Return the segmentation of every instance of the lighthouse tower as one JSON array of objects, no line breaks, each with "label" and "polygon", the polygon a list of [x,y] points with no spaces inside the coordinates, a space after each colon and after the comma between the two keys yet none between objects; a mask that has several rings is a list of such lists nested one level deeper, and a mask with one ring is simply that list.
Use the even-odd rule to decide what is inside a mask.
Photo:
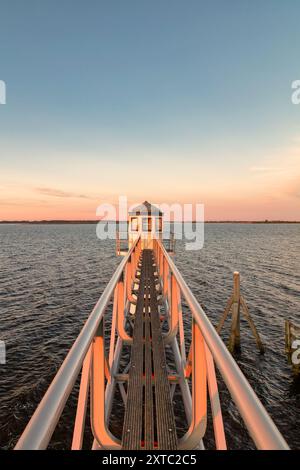
[{"label": "lighthouse tower", "polygon": [[[153,249],[153,240],[158,239],[162,240],[163,234],[163,214],[161,210],[147,201],[144,201],[143,203],[135,207],[129,211],[128,216],[127,233],[120,236],[121,232],[117,234],[117,242],[116,247],[117,255],[125,255],[130,250],[136,239],[140,236],[142,244],[141,249]],[[124,235],[127,237],[124,240]]]},{"label": "lighthouse tower", "polygon": [[158,238],[162,239],[163,225],[163,213],[155,206],[146,201],[143,202],[143,203],[133,208],[128,215],[128,248],[130,249],[136,239],[140,234],[142,242],[142,249],[146,248],[151,249],[153,248],[153,239]]}]

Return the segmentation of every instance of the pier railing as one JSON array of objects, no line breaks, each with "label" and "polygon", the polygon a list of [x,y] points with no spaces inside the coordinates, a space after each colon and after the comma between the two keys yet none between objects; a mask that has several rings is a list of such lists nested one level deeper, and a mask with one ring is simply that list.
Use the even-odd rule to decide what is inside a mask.
[{"label": "pier railing", "polygon": [[[96,422],[91,424],[98,431],[99,418],[105,421],[110,412],[109,406],[105,406],[105,402],[111,404],[112,391],[114,386],[114,374],[117,370],[121,347],[121,338],[119,337],[115,345],[115,339],[117,310],[119,310],[119,325],[124,314],[125,306],[128,301],[124,294],[125,289],[129,291],[139,258],[141,248],[140,239],[137,239],[129,252],[123,259],[110,280],[76,340],[24,431],[15,448],[16,450],[25,449],[45,449],[48,445],[77,379],[82,369],[78,404],[73,436],[72,449],[81,449],[84,435],[91,371],[95,364],[94,357],[97,361],[102,359],[102,364],[98,362],[99,369],[96,373],[97,381],[94,381],[92,391],[96,391],[97,399],[99,392],[102,396],[106,378],[106,399],[102,400],[100,412],[94,409]],[[114,299],[109,365],[104,356],[103,331],[103,320],[109,304]],[[113,441],[111,447],[118,447],[117,442]],[[93,404],[97,407],[98,403],[93,399]],[[102,416],[104,408],[106,418]],[[95,354],[98,348],[100,355]]]},{"label": "pier railing", "polygon": [[[189,428],[186,433],[178,442],[178,449],[203,448],[203,438],[206,432],[207,410],[207,389],[211,406],[216,449],[226,449],[226,442],[215,368],[217,366],[256,447],[260,449],[288,449],[288,446],[259,400],[181,275],[161,241],[154,240],[154,257],[159,299],[164,333],[164,344],[172,348],[176,370],[176,375],[169,374],[171,395],[179,385]],[[109,421],[115,389],[118,385],[123,401],[126,407],[126,391],[123,384],[129,379],[126,370],[120,373],[119,368],[123,345],[132,343],[129,326],[132,322],[131,307],[135,305],[138,286],[138,274],[140,267],[141,241],[139,237],[121,262],[104,291],[17,444],[15,449],[45,449],[48,445],[64,409],[66,403],[81,372],[79,394],[71,448],[75,450],[82,448],[86,424],[87,407],[90,399],[90,419],[94,440],[93,449],[121,449],[121,442],[109,431]],[[187,305],[191,323],[191,345],[187,354],[182,307],[183,301]],[[105,347],[105,336],[107,332],[104,322],[112,304],[111,323],[109,327],[109,346]],[[192,386],[191,391],[189,385],[190,379]]]},{"label": "pier railing", "polygon": [[[216,449],[226,449],[226,441],[214,364],[217,366],[250,435],[258,449],[289,449],[287,444],[253,390],[202,308],[186,283],[175,264],[159,240],[155,240],[154,250],[159,274],[162,281],[163,297],[166,303],[169,314],[170,331],[167,335],[171,338],[177,369],[184,369],[184,378],[189,377],[192,373],[192,404],[185,399],[188,394],[182,386],[182,393],[186,410],[190,416],[191,426],[206,426],[206,389],[208,388],[212,412]],[[183,326],[183,316],[181,304],[184,299],[192,316],[192,340],[187,360],[185,348],[185,334]],[[183,376],[180,382],[184,385]],[[201,436],[200,430],[197,436]],[[187,434],[186,439],[191,438]]]}]

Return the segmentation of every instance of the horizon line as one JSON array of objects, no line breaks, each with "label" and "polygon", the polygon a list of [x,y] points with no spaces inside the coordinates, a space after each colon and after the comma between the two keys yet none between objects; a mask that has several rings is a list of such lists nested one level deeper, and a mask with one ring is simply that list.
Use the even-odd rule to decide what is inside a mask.
[{"label": "horizon line", "polygon": [[[118,223],[123,222],[129,222],[126,220],[120,221],[97,219],[41,219],[39,220],[0,220],[0,224],[56,224],[81,224],[94,224],[100,222]],[[273,219],[251,220],[235,220],[226,219],[222,220],[204,220],[204,223],[247,223],[245,224],[257,223],[261,224],[278,223],[284,224],[285,223],[290,224],[294,223],[299,225],[300,220],[289,220]],[[202,221],[190,220],[175,221],[175,223],[193,223],[200,222]],[[172,220],[164,221],[174,223]]]}]

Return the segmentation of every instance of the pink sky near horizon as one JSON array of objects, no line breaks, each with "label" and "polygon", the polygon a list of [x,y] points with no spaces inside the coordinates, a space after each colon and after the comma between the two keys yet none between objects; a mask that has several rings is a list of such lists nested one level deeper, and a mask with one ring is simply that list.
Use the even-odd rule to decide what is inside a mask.
[{"label": "pink sky near horizon", "polygon": [[22,150],[8,147],[9,152],[18,159],[18,168],[3,168],[0,177],[0,220],[98,220],[96,213],[97,207],[103,203],[118,204],[118,196],[127,196],[129,204],[138,204],[146,200],[156,204],[169,203],[191,204],[202,203],[205,207],[205,220],[300,220],[300,138],[295,138],[291,145],[276,150],[268,157],[257,156],[251,159],[243,159],[225,154],[226,149],[222,149],[222,154],[228,162],[219,169],[207,157],[192,161],[189,157],[180,160],[178,156],[166,155],[162,161],[161,155],[150,154],[141,160],[140,166],[127,160],[125,155],[122,163],[103,157],[97,159],[84,155],[64,155],[47,152],[42,162],[39,156],[32,165],[26,158],[21,161]]},{"label": "pink sky near horizon", "polygon": [[[232,180],[225,187],[202,191],[190,188],[186,195],[182,192],[169,191],[169,194],[164,194],[159,198],[156,191],[142,190],[128,193],[128,205],[137,204],[147,200],[154,204],[194,204],[199,203],[204,204],[205,220],[285,220],[289,221],[300,220],[300,203],[299,178],[294,178],[289,181],[279,185],[274,182],[269,189],[266,185],[267,178],[260,176],[260,183],[252,190],[246,185],[246,181],[241,182]],[[0,206],[0,220],[98,220],[96,213],[97,208],[100,204],[109,203],[117,206],[118,194],[104,194],[98,197],[94,192],[88,193],[84,192],[84,188],[80,191],[65,190],[61,184],[51,188],[47,186],[35,187],[22,187],[18,185],[12,185],[4,191],[1,191]],[[127,195],[123,192],[119,195]]]}]

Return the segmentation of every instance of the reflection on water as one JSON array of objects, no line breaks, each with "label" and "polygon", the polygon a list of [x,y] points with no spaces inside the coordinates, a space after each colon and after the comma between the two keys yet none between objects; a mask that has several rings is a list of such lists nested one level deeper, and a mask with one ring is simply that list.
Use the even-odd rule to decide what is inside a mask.
[{"label": "reflection on water", "polygon": [[[1,252],[0,291],[0,340],[5,341],[7,350],[7,364],[0,367],[0,443],[2,448],[11,448],[24,428],[110,277],[119,261],[115,256],[114,241],[99,241],[95,234],[95,225],[0,225]],[[259,355],[247,324],[241,324],[242,350],[237,362],[290,445],[295,448],[300,448],[300,382],[294,379],[284,353],[284,319],[288,318],[300,324],[299,274],[300,225],[207,224],[205,228],[205,247],[199,251],[185,251],[183,241],[177,241],[175,262],[213,323],[217,324],[232,289],[232,271],[237,270],[241,272],[242,291],[266,348],[265,356]],[[241,430],[239,416],[225,388],[221,382],[220,393],[229,445],[233,448],[247,448],[251,446],[247,433]],[[69,420],[74,417],[76,398],[75,392],[69,401],[58,430],[53,437],[52,448],[68,447],[71,438]],[[212,446],[211,432],[209,428],[206,445]],[[224,339],[228,329],[224,324]]]}]

